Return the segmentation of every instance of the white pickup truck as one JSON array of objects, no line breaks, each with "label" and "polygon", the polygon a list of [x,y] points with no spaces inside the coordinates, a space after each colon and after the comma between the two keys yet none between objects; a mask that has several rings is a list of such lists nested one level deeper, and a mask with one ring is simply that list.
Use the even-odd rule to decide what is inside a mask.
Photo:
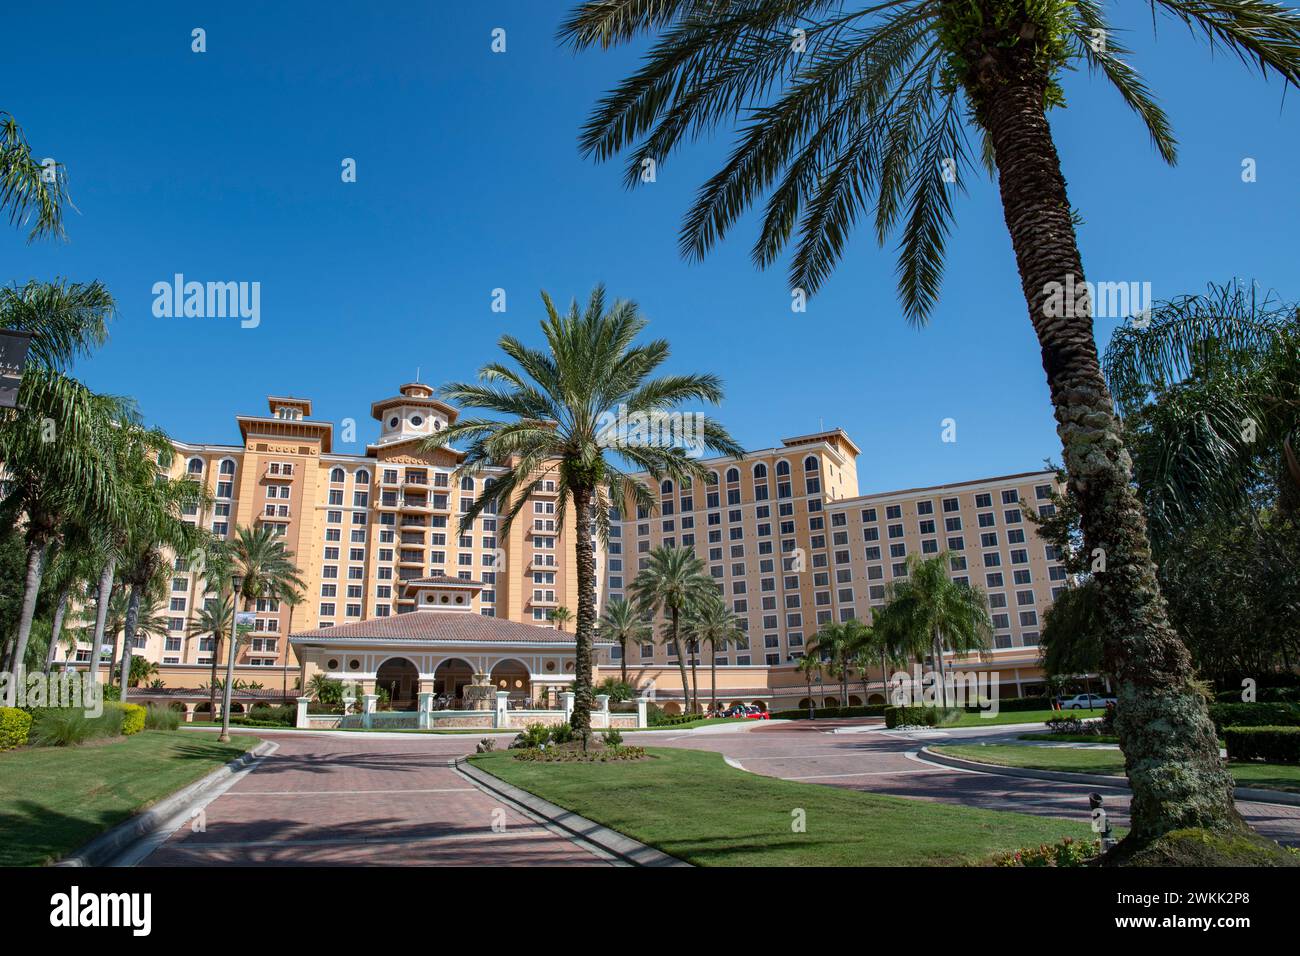
[{"label": "white pickup truck", "polygon": [[1062,699],[1060,705],[1063,710],[1086,709],[1101,709],[1116,702],[1115,697],[1107,697],[1091,694],[1081,694],[1070,698]]}]

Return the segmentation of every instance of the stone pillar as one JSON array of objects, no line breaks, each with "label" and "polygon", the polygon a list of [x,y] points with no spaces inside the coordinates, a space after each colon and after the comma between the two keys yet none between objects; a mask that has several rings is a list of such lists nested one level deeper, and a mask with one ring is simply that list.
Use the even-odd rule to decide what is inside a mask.
[{"label": "stone pillar", "polygon": [[197,705],[193,703],[186,703],[184,706],[184,719],[186,723],[191,723],[194,719],[195,709]]},{"label": "stone pillar", "polygon": [[306,728],[309,726],[308,715],[308,707],[312,698],[303,696],[297,698],[297,705],[296,728]]},{"label": "stone pillar", "polygon": [[565,720],[569,721],[572,717],[575,701],[575,693],[571,691],[564,691],[561,695]]},{"label": "stone pillar", "polygon": [[363,727],[368,728],[372,727],[373,715],[377,708],[378,695],[373,693],[367,693],[362,696],[363,704]]},{"label": "stone pillar", "polygon": [[417,711],[418,709],[418,727],[421,729],[428,729],[431,722],[431,713],[433,709],[433,703],[434,693],[431,691],[422,691],[418,696]]},{"label": "stone pillar", "polygon": [[495,715],[494,726],[499,729],[508,727],[509,723],[508,710],[508,691],[498,690],[495,694]]},{"label": "stone pillar", "polygon": [[637,727],[644,728],[648,726],[648,720],[647,711],[650,700],[647,696],[639,696],[636,698],[637,710]]},{"label": "stone pillar", "polygon": [[344,716],[347,716],[351,715],[356,702],[355,697],[344,697],[343,700]]},{"label": "stone pillar", "polygon": [[596,695],[595,699],[599,710],[602,712],[609,713],[610,695],[603,694],[601,695]]}]

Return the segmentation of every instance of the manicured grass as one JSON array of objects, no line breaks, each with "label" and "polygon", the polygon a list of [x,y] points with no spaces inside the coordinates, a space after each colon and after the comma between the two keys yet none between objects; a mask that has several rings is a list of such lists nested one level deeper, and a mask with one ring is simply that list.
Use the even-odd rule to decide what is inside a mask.
[{"label": "manicured grass", "polygon": [[1118,737],[1105,735],[1060,734],[1050,733],[1026,733],[1018,735],[1018,739],[1025,740],[1070,743],[1081,743],[1118,744]]},{"label": "manicured grass", "polygon": [[[506,751],[472,757],[473,764],[514,785],[698,866],[788,866],[955,865],[986,863],[993,854],[1070,837],[1092,839],[1087,824],[1007,812],[960,807],[759,776],[729,767],[718,753],[648,747],[656,759],[626,764],[541,764],[518,762]],[[802,810],[807,832],[795,830]]]},{"label": "manicured grass", "polygon": [[102,831],[198,779],[256,745],[258,737],[234,736],[229,744],[219,744],[214,736],[145,731],[119,741],[71,747],[25,748],[0,754],[0,866],[42,865],[78,849]]},{"label": "manicured grass", "polygon": [[1050,709],[1029,711],[1002,711],[991,717],[984,717],[981,712],[967,712],[955,723],[946,726],[964,727],[995,726],[1011,724],[1043,723],[1055,717],[1070,716],[1087,719],[1103,716],[1104,711],[1099,709],[1088,710],[1054,711]]},{"label": "manicured grass", "polygon": [[[1010,744],[965,744],[936,746],[931,748],[937,752],[961,758],[1002,766],[1084,773],[1122,775],[1125,769],[1122,753],[1114,749],[1092,749],[1039,747]],[[1228,768],[1240,786],[1300,793],[1300,765],[1290,765],[1243,762],[1228,764]]]},{"label": "manicured grass", "polygon": [[711,725],[726,724],[749,723],[759,725],[766,724],[764,720],[750,720],[743,718],[701,718],[694,720],[670,725],[652,726],[644,728],[618,728],[622,733],[646,730],[679,730]]}]

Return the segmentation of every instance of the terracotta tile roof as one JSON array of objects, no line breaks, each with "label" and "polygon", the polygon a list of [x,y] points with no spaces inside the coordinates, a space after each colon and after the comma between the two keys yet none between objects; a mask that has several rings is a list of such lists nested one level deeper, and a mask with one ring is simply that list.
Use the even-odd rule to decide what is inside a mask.
[{"label": "terracotta tile roof", "polygon": [[406,587],[417,586],[455,586],[480,588],[484,586],[483,582],[476,580],[464,579],[444,574],[408,579],[402,582]]},{"label": "terracotta tile roof", "polygon": [[473,643],[561,643],[573,646],[575,635],[554,629],[487,616],[472,612],[449,610],[427,610],[376,618],[367,621],[302,632],[292,635],[291,643],[311,643],[317,641],[337,642],[345,640],[403,641]]}]

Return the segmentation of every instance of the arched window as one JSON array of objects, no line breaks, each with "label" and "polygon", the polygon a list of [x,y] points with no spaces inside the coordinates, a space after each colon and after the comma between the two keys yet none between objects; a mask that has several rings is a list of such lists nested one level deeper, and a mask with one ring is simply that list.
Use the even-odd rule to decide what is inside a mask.
[{"label": "arched window", "polygon": [[354,479],[357,484],[364,485],[368,485],[370,482],[370,476],[368,470],[364,469],[360,469],[354,474]]},{"label": "arched window", "polygon": [[661,495],[671,495],[673,492],[673,482],[670,480],[664,480],[661,484]]},{"label": "arched window", "polygon": [[726,479],[728,483],[734,483],[739,482],[739,478],[740,478],[738,469],[732,467],[727,470],[726,475]]},{"label": "arched window", "polygon": [[819,462],[815,456],[808,456],[804,462],[804,469],[807,473],[819,470]]},{"label": "arched window", "polygon": [[776,464],[776,473],[778,477],[788,477],[790,474],[790,467],[788,461],[782,460]]},{"label": "arched window", "polygon": [[710,471],[707,476],[706,483],[711,486],[716,486],[719,481],[719,477],[717,471]]},{"label": "arched window", "polygon": [[204,462],[202,458],[195,457],[188,460],[187,465],[187,473],[190,475],[197,475],[202,474],[204,467]]},{"label": "arched window", "polygon": [[221,475],[226,476],[232,475],[235,473],[236,467],[234,460],[230,459],[225,459],[220,462],[219,470]]},{"label": "arched window", "polygon": [[766,465],[762,463],[757,463],[754,467],[753,472],[754,478],[758,480],[765,480],[768,474]]},{"label": "arched window", "polygon": [[467,475],[461,478],[460,486],[461,490],[469,491],[473,491],[475,486],[474,479],[473,477]]},{"label": "arched window", "polygon": [[330,471],[330,483],[343,483],[345,479],[345,474],[342,468],[336,467]]}]

